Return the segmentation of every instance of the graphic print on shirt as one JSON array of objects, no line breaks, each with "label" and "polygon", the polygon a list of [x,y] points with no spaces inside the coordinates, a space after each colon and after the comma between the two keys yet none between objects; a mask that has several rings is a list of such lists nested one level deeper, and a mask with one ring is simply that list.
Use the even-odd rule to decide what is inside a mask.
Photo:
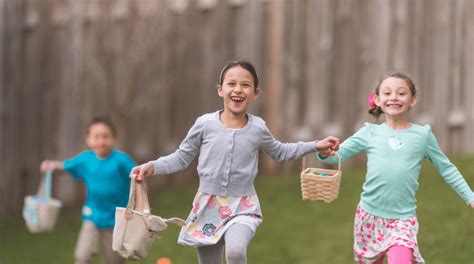
[{"label": "graphic print on shirt", "polygon": [[388,141],[389,146],[394,150],[398,150],[399,149],[403,146],[403,140],[397,137],[393,136],[389,138]]}]

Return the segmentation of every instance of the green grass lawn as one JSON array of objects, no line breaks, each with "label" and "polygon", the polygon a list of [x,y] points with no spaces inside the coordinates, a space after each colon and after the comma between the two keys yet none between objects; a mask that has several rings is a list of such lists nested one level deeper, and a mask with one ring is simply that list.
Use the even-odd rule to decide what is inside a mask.
[{"label": "green grass lawn", "polygon": [[[301,201],[298,173],[276,177],[262,177],[257,180],[256,184],[264,215],[264,221],[258,230],[248,250],[248,263],[354,263],[352,252],[352,230],[354,210],[358,202],[364,175],[364,168],[354,169],[344,168],[339,198],[331,204]],[[421,177],[418,195],[418,216],[420,223],[419,243],[421,252],[427,263],[432,264],[461,263],[474,263],[474,210],[468,208],[452,189],[443,180],[431,165],[425,164]],[[20,216],[0,219],[0,264],[13,263],[73,263],[72,257],[76,238],[80,225],[80,213],[77,208],[61,212],[56,230],[49,234],[29,234]],[[164,217],[177,216],[185,218],[191,208],[191,205],[197,186],[179,186],[163,191],[152,200],[153,212]],[[176,242],[179,229],[173,226],[166,230],[155,242],[146,263],[155,263],[159,257],[170,257],[174,264],[189,263],[197,263],[195,248],[180,246]],[[453,159],[467,179],[471,187],[474,187],[474,156],[466,156]],[[93,263],[100,263],[97,257]]]}]

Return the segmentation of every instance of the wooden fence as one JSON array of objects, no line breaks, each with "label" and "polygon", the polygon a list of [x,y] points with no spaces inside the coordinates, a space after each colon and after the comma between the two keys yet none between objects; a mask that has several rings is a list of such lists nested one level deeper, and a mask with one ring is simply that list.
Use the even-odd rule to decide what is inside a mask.
[{"label": "wooden fence", "polygon": [[[366,111],[367,96],[380,77],[389,72],[402,71],[412,76],[420,91],[420,103],[413,111],[414,122],[431,123],[442,147],[449,153],[474,153],[474,51],[474,1],[470,0],[397,0],[220,0],[0,0],[0,215],[19,210],[24,195],[34,191],[39,179],[39,164],[42,159],[64,159],[85,148],[83,141],[85,126],[94,115],[109,115],[117,123],[119,134],[119,148],[129,153],[139,162],[156,158],[174,150],[197,116],[223,107],[215,89],[219,70],[226,61],[235,58],[245,58],[254,62],[261,76],[263,92],[250,111],[265,118],[274,134],[283,141],[308,140],[332,134],[345,138],[370,119]],[[68,177],[56,177],[56,193],[67,205],[76,204],[82,194],[78,185]],[[163,177],[164,181],[182,181],[190,175],[195,179],[193,167],[186,172],[170,177]],[[275,169],[275,163],[265,162],[264,169]]]}]

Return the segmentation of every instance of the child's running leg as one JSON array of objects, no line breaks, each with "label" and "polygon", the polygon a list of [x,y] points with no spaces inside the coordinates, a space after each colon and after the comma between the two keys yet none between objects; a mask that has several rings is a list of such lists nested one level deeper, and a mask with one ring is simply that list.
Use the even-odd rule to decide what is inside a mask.
[{"label": "child's running leg", "polygon": [[124,259],[117,254],[117,253],[112,250],[113,230],[105,230],[101,231],[101,233],[102,238],[101,239],[101,252],[103,256],[103,263],[106,264],[120,264],[125,263]]},{"label": "child's running leg", "polygon": [[254,235],[253,231],[245,224],[234,224],[225,232],[225,244],[226,260],[228,264],[243,264],[247,263],[247,258],[246,254],[247,248]]},{"label": "child's running leg", "polygon": [[381,255],[375,262],[371,262],[367,260],[359,261],[359,264],[383,264],[385,258],[385,254]]},{"label": "child's running leg", "polygon": [[199,264],[222,264],[223,259],[224,245],[222,238],[218,243],[214,245],[197,247]]},{"label": "child's running leg", "polygon": [[389,248],[387,252],[388,263],[391,264],[412,264],[413,262],[413,249],[411,248],[396,245]]},{"label": "child's running leg", "polygon": [[83,221],[76,244],[75,252],[74,255],[76,264],[86,264],[91,262],[91,258],[97,251],[99,235],[99,232],[95,224],[89,221]]}]

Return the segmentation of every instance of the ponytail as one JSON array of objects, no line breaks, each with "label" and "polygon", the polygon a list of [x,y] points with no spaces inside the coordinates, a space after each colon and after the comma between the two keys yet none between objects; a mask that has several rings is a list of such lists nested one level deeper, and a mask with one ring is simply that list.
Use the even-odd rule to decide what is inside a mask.
[{"label": "ponytail", "polygon": [[369,114],[374,116],[376,118],[374,119],[378,119],[381,115],[383,113],[384,113],[381,108],[381,107],[374,105],[373,107],[368,110],[368,112]]},{"label": "ponytail", "polygon": [[374,116],[376,120],[377,119],[378,119],[383,112],[381,108],[382,107],[380,107],[376,105],[374,100],[376,95],[378,94],[378,86],[375,91],[376,92],[372,91],[369,95],[368,102],[368,106],[369,108],[368,113]]}]

